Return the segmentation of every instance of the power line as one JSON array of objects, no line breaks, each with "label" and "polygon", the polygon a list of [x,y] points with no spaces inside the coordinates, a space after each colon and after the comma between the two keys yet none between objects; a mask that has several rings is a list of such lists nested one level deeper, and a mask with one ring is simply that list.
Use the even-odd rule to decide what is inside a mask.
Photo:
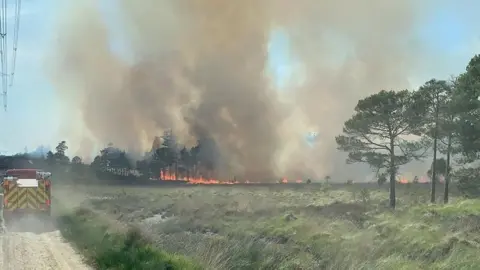
[{"label": "power line", "polygon": [[0,46],[2,77],[2,89],[4,106],[4,110],[7,110],[7,89],[6,85],[7,81],[8,73],[7,56],[7,36],[6,38],[7,32],[7,0],[1,0],[1,8],[0,17],[1,15],[0,22],[1,23],[0,30],[0,35],[1,39]]},{"label": "power line", "polygon": [[[4,110],[7,111],[7,102],[8,88],[12,87],[14,79],[16,64],[16,59],[18,47],[18,42],[20,22],[21,10],[21,0],[14,0],[15,2],[14,8],[15,8],[14,12],[13,39],[13,48],[11,60],[11,66],[13,70],[9,71],[8,67],[8,40],[7,36],[8,28],[8,0],[1,0],[0,15],[0,55],[1,69],[0,76],[2,77],[1,84],[3,99]],[[10,83],[8,82],[10,77]]]},{"label": "power line", "polygon": [[13,43],[12,64],[12,68],[10,76],[10,88],[13,84],[14,79],[16,64],[16,58],[18,46],[18,35],[20,26],[21,6],[21,0],[16,0],[15,3],[15,17],[14,34]]}]

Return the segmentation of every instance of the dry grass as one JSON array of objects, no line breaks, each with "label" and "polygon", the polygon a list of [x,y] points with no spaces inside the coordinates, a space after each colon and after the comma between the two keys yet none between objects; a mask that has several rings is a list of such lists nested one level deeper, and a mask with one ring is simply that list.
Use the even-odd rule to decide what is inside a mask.
[{"label": "dry grass", "polygon": [[[270,187],[205,186],[176,188],[160,188],[76,187],[75,193],[84,195],[84,206],[100,212],[121,223],[139,226],[156,246],[171,253],[189,256],[207,269],[478,269],[480,262],[478,256],[480,241],[480,201],[453,198],[453,204],[433,206],[426,204],[429,198],[427,187],[404,186],[398,190],[399,206],[394,213],[387,208],[388,194],[384,188],[349,186],[334,188],[329,186],[307,185],[294,188],[278,185]],[[62,192],[59,187],[58,194],[68,194]]]}]

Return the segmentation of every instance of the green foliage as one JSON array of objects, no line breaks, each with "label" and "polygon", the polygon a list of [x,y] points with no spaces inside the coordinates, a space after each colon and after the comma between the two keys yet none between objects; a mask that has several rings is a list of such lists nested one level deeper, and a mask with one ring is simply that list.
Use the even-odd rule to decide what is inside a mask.
[{"label": "green foliage", "polygon": [[[432,139],[433,157],[432,167],[428,172],[429,177],[432,179],[431,202],[435,202],[436,194],[436,183],[438,179],[438,175],[441,174],[448,177],[447,172],[450,165],[443,159],[439,161],[437,157],[439,150],[439,142],[442,142],[442,139],[447,139],[442,152],[449,157],[453,154],[453,139],[456,138],[454,128],[456,124],[456,113],[453,112],[452,94],[456,84],[441,80],[432,79],[424,84],[415,94],[417,100],[421,102],[426,109],[426,113],[424,119],[424,134]],[[445,192],[445,201],[448,201],[448,189]],[[449,158],[447,158],[449,163]]]},{"label": "green foliage", "polygon": [[48,151],[47,154],[47,161],[49,165],[54,165],[56,163],[54,153],[52,151]]},{"label": "green foliage", "polygon": [[162,147],[155,150],[154,157],[153,159],[159,167],[161,170],[161,168],[165,168],[173,165],[175,161],[175,152],[170,148],[162,146]]},{"label": "green foliage", "polygon": [[436,160],[435,164],[432,162],[431,168],[427,171],[427,174],[431,179],[432,175],[432,170],[434,165],[437,171],[437,176],[440,175],[441,175],[445,176],[447,172],[447,163],[445,159],[443,158],[441,158]]},{"label": "green foliage", "polygon": [[377,182],[379,186],[383,185],[387,180],[387,175],[384,173],[383,173],[379,175],[377,179]]},{"label": "green foliage", "polygon": [[[111,180],[131,181],[140,177],[144,179],[151,177],[158,178],[161,172],[177,175],[177,180],[188,177],[197,176],[200,160],[206,158],[199,155],[202,147],[200,141],[193,148],[180,147],[176,142],[176,138],[170,130],[166,130],[161,138],[161,145],[155,144],[150,151],[145,154],[144,158],[135,162],[130,158],[126,152],[116,147],[111,143],[105,148],[101,150],[99,155],[96,156],[90,166],[91,169],[96,172],[97,176],[102,179],[107,178]],[[203,160],[202,166],[213,170],[212,164],[207,160]],[[132,170],[134,169],[141,174],[125,175],[125,170]]]},{"label": "green foliage", "polygon": [[458,170],[454,173],[453,177],[457,182],[457,187],[459,191],[467,197],[480,197],[480,168],[476,167],[474,168],[463,168]]},{"label": "green foliage", "polygon": [[390,173],[391,189],[390,206],[395,208],[395,176],[399,166],[406,164],[412,160],[421,158],[423,153],[419,152],[425,149],[424,141],[417,141],[407,140],[404,136],[411,135],[420,135],[425,112],[425,107],[420,98],[418,103],[409,91],[405,90],[399,92],[383,90],[379,92],[359,101],[355,109],[355,113],[351,118],[345,122],[342,135],[336,137],[336,141],[339,149],[348,153],[347,163],[359,162],[366,163],[377,173],[381,171]]},{"label": "green foliage", "polygon": [[452,95],[454,88],[454,84],[444,80],[431,79],[419,88],[419,90],[414,93],[414,97],[418,105],[425,113],[423,120],[425,126],[424,129],[425,134],[433,138],[435,136],[434,132],[435,126],[439,127],[437,135],[441,136],[442,127],[445,126],[445,130],[449,125],[449,117],[452,113],[450,108]]},{"label": "green foliage", "polygon": [[167,269],[175,270],[202,269],[189,261],[180,256],[173,255],[154,248],[148,240],[138,229],[132,228],[128,232],[124,233],[116,231],[110,229],[106,222],[102,222],[94,213],[86,209],[78,209],[77,211],[60,217],[59,222],[63,236],[74,243],[93,265],[98,269],[150,269],[154,270]]},{"label": "green foliage", "polygon": [[81,164],[83,163],[81,157],[77,156],[76,156],[72,158],[71,163],[74,164]]},{"label": "green foliage", "polygon": [[[348,163],[361,162],[369,164],[372,168],[378,171],[386,168],[390,170],[407,163],[413,159],[420,156],[416,153],[424,147],[419,143],[406,140],[402,136],[415,134],[419,134],[422,113],[414,107],[411,94],[406,90],[398,92],[392,91],[382,91],[359,101],[356,107],[354,116],[345,122],[342,135],[336,137],[338,148],[349,153]],[[395,150],[398,151],[396,155]]]},{"label": "green foliage", "polygon": [[[383,90],[359,101],[351,118],[345,122],[342,135],[336,137],[337,144],[339,149],[348,153],[347,163],[359,162],[366,163],[377,173],[390,173],[390,179],[394,179],[398,167],[416,159],[424,157],[424,153],[433,145],[434,151],[434,161],[432,167],[427,173],[431,178],[438,174],[450,179],[448,175],[452,169],[450,164],[453,156],[460,163],[468,163],[478,160],[480,154],[480,55],[475,55],[468,64],[464,73],[450,80],[441,80],[433,79],[428,81],[415,92],[402,91],[396,92]],[[457,174],[461,189],[468,193],[476,193],[476,182],[480,182],[479,178],[467,175],[465,170],[460,170]],[[412,138],[406,139],[406,135],[419,135],[424,136],[420,141]],[[437,152],[445,154],[446,158],[436,158]],[[444,201],[448,202],[448,191],[446,186]],[[435,197],[434,186],[432,184],[432,202]],[[384,177],[378,179],[379,184],[383,183]],[[466,169],[471,173],[476,174],[472,169]],[[467,192],[469,188],[473,190]]]},{"label": "green foliage", "polygon": [[[428,187],[419,185],[408,191],[404,185],[398,186],[398,199],[403,202],[395,213],[383,206],[388,194],[374,185],[355,184],[349,187],[332,185],[331,189],[324,190],[308,188],[297,190],[287,189],[283,184],[276,187],[232,187],[227,189],[213,186],[207,188],[187,189],[183,188],[155,189],[128,188],[126,195],[119,189],[105,188],[102,192],[96,188],[90,192],[96,196],[112,196],[111,200],[97,200],[96,209],[114,215],[124,222],[145,225],[153,242],[167,252],[189,256],[207,269],[424,269],[428,270],[449,269],[476,269],[480,261],[478,257],[478,233],[480,206],[479,200],[464,200],[453,195],[453,203],[446,205],[426,205],[422,199],[417,203],[413,200],[416,196],[428,199]],[[166,219],[153,224],[145,223],[160,210],[165,212]],[[357,192],[356,200],[352,201],[351,192]],[[132,212],[132,208],[145,210]]]},{"label": "green foliage", "polygon": [[480,55],[476,55],[471,60],[466,68],[466,72],[457,77],[456,88],[453,94],[454,105],[453,109],[458,115],[458,124],[459,142],[461,146],[461,152],[470,160],[477,159],[477,154],[480,150],[480,102],[478,99],[480,95]]},{"label": "green foliage", "polygon": [[71,163],[71,171],[77,176],[82,176],[84,175],[86,170],[86,166],[84,165],[82,159],[78,156],[76,156],[72,158]]},{"label": "green foliage", "polygon": [[65,156],[66,152],[66,151],[68,148],[67,144],[66,146],[66,141],[62,141],[56,146],[55,150],[56,148],[56,153],[54,153],[58,156]]},{"label": "green foliage", "polygon": [[[65,141],[61,141],[56,147],[56,151],[57,152],[53,153],[53,158],[52,163],[55,164],[59,164],[64,165],[69,163],[70,161],[68,157],[67,155],[66,157],[66,151],[68,148]],[[51,156],[50,152],[48,153],[47,154],[47,159]]]}]

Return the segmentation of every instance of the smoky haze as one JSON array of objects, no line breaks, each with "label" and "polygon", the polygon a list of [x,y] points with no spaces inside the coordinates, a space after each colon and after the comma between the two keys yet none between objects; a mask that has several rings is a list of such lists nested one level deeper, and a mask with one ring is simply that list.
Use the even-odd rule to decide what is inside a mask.
[{"label": "smoky haze", "polygon": [[[50,77],[62,100],[66,115],[63,130],[71,145],[79,145],[78,154],[86,156],[92,154],[92,145],[112,143],[137,154],[150,149],[153,138],[170,127],[181,143],[191,146],[198,140],[209,141],[202,154],[214,161],[220,177],[238,177],[251,180],[276,179],[281,176],[294,177],[351,176],[345,169],[345,155],[337,152],[334,137],[339,134],[344,121],[350,116],[358,99],[381,89],[399,89],[409,87],[407,75],[420,53],[412,36],[417,14],[413,1],[279,0],[254,1],[196,0],[188,1],[158,0],[118,1],[114,10],[122,40],[134,61],[128,61],[111,51],[111,31],[101,13],[97,1],[70,1],[58,23],[58,31],[49,68]],[[288,86],[278,90],[268,69],[269,43],[272,30],[282,30],[290,39],[290,56],[297,67]],[[310,147],[305,143],[304,134],[313,130],[319,133],[316,144]]]}]

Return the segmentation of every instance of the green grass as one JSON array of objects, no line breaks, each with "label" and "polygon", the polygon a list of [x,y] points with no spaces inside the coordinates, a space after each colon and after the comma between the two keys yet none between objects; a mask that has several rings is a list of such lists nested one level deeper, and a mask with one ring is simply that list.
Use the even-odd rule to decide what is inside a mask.
[{"label": "green grass", "polygon": [[337,188],[311,185],[294,189],[282,187],[217,187],[213,186],[185,188],[86,188],[76,187],[75,193],[85,195],[83,205],[100,212],[119,223],[140,228],[149,237],[151,245],[172,254],[183,254],[208,269],[478,269],[480,246],[480,201],[453,197],[450,205],[431,205],[426,203],[429,199],[428,188],[416,188],[411,186],[401,186],[398,191],[398,209],[392,212],[388,207],[388,194],[385,189],[376,188],[360,189],[354,186]]},{"label": "green grass", "polygon": [[138,228],[131,228],[126,232],[116,229],[112,229],[111,225],[101,219],[94,212],[81,208],[73,212],[60,216],[59,219],[60,228],[63,236],[69,241],[73,243],[78,249],[96,269],[137,269],[146,270],[150,269],[154,270],[169,269],[173,270],[180,269],[202,269],[193,263],[180,256],[173,255],[159,250],[151,245]]}]

